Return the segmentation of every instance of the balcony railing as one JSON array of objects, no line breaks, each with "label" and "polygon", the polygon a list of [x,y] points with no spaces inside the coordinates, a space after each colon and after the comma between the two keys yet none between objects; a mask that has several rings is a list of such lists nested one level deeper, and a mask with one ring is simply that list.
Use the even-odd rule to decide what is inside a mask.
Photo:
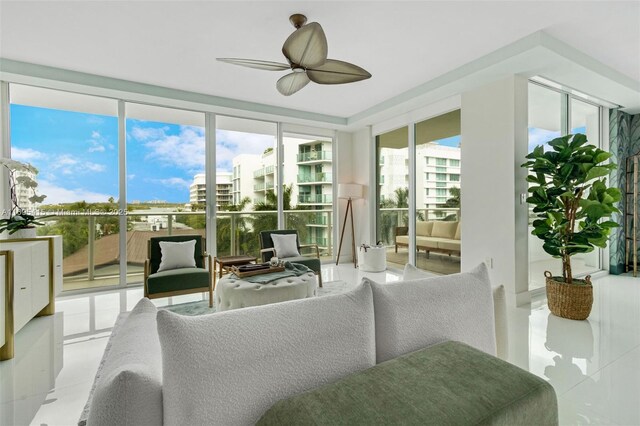
[{"label": "balcony railing", "polygon": [[[399,226],[408,226],[408,208],[380,208],[378,218],[378,237],[386,246],[392,246],[395,244],[394,237],[395,228]],[[424,208],[416,210],[416,219],[421,221],[442,220],[460,220],[460,208]]]},{"label": "balcony railing", "polygon": [[262,183],[256,184],[255,183],[253,187],[254,191],[260,191],[265,189],[265,184],[264,182]]},{"label": "balcony railing", "polygon": [[297,161],[300,162],[323,161],[332,161],[332,155],[331,151],[315,151],[313,152],[298,153],[297,157]]},{"label": "balcony railing", "polygon": [[[64,290],[72,290],[91,287],[116,285],[120,284],[120,240],[126,241],[126,275],[128,283],[140,283],[143,279],[143,268],[147,253],[147,240],[153,236],[188,234],[206,235],[206,217],[204,211],[190,212],[138,212],[127,212],[126,216],[85,213],[52,216],[46,219],[45,225],[37,229],[41,235],[63,234],[64,254]],[[277,211],[241,212],[218,211],[216,218],[216,246],[218,256],[245,254],[259,255],[258,231],[278,228]],[[322,256],[329,259],[332,255],[331,239],[332,235],[332,209],[322,210],[289,210],[284,212],[285,229],[297,229],[301,244],[307,244],[317,240],[318,232],[323,232],[322,238],[328,239],[329,244],[323,244]],[[320,230],[308,225],[315,221],[320,221],[328,225]],[[120,232],[120,226],[126,224],[126,232]],[[214,244],[209,242],[209,249],[213,251]]]},{"label": "balcony railing", "polygon": [[307,174],[302,174],[297,176],[297,183],[332,183],[332,173],[326,172],[321,173]]},{"label": "balcony railing", "polygon": [[329,194],[300,194],[298,197],[298,202],[304,204],[329,204],[333,202],[333,197]]}]

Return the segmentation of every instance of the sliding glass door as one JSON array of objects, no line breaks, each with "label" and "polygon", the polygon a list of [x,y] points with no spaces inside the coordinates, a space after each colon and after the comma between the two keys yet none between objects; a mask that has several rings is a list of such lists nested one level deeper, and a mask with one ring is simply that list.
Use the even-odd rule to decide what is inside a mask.
[{"label": "sliding glass door", "polygon": [[278,206],[277,123],[222,116],[216,116],[216,171],[215,196],[217,213],[216,218],[216,236],[217,256],[223,256],[245,254],[259,257],[258,235],[260,231],[278,229]]},{"label": "sliding glass door", "polygon": [[377,235],[376,239],[388,247],[387,252],[387,261],[389,266],[402,269],[409,260],[408,252],[410,235],[408,226],[409,202],[409,166],[408,127],[407,126],[376,136],[376,174],[377,178],[376,193],[376,213]]},{"label": "sliding glass door", "polygon": [[461,149],[460,126],[460,109],[419,122],[415,126],[416,156],[416,187],[415,191],[416,201],[416,266],[429,272],[447,274],[460,272],[461,236],[459,227],[462,216],[460,203],[461,197]]},{"label": "sliding glass door", "polygon": [[54,90],[10,84],[11,158],[32,165],[39,170],[37,174],[24,172],[37,184],[37,193],[46,197],[41,203],[29,200],[32,191],[18,178],[18,205],[26,212],[35,216],[47,215],[43,225],[37,228],[38,235],[63,235],[63,258],[64,290],[75,290],[103,286],[119,285],[119,244],[120,240],[118,198],[118,104],[115,100]]},{"label": "sliding glass door", "polygon": [[143,269],[147,253],[147,241],[154,236],[189,234],[206,235],[205,203],[206,199],[205,174],[205,118],[203,113],[132,103],[127,103],[125,107],[126,115],[126,163],[127,223],[126,236],[127,270],[127,283],[139,283],[143,281]]},{"label": "sliding glass door", "polygon": [[[542,85],[538,83],[530,82],[528,93],[529,114],[528,135],[528,152],[532,151],[536,146],[543,145],[545,150],[549,150],[548,142],[557,137],[568,134],[582,133],[587,135],[589,143],[601,147],[601,126],[600,121],[601,107],[577,98],[571,94]],[[531,234],[534,216],[530,205],[529,216],[529,232],[528,241],[529,263],[529,290],[545,287],[544,272],[549,271],[554,275],[561,275],[562,267],[560,259],[553,258],[543,250],[543,241]],[[572,257],[572,267],[574,275],[584,275],[601,270],[601,249],[596,249],[590,253],[579,254]]]}]

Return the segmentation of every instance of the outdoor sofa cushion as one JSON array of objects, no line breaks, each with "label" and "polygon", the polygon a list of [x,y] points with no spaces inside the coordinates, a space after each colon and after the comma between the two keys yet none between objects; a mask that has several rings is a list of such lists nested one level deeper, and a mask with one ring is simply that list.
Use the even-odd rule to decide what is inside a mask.
[{"label": "outdoor sofa cushion", "polygon": [[257,424],[261,426],[300,425],[430,425],[558,425],[557,399],[553,387],[546,381],[518,367],[461,343],[449,341],[396,358],[312,391],[278,402],[264,414]]}]

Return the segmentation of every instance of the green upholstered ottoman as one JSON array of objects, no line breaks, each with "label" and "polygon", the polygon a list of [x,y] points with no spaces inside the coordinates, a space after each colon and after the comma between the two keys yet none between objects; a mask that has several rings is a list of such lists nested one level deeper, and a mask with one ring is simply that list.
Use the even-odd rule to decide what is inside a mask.
[{"label": "green upholstered ottoman", "polygon": [[257,425],[374,425],[378,424],[491,425],[558,425],[558,413],[556,396],[552,386],[542,379],[511,364],[461,343],[449,341],[393,359],[333,383],[277,403],[264,414]]}]

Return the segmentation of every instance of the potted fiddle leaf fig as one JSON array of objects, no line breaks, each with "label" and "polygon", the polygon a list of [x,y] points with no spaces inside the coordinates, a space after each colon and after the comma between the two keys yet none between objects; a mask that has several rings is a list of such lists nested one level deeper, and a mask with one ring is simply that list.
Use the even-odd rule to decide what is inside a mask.
[{"label": "potted fiddle leaf fig", "polygon": [[26,238],[35,237],[36,234],[35,225],[43,225],[38,221],[49,216],[43,216],[38,218],[30,214],[18,204],[18,188],[21,187],[26,189],[32,193],[28,199],[30,203],[41,203],[46,197],[46,195],[38,195],[36,191],[38,184],[34,178],[38,173],[38,170],[29,164],[25,164],[18,161],[7,158],[0,158],[0,165],[7,169],[9,177],[9,186],[11,205],[8,218],[0,219],[0,233],[7,232],[11,238]]},{"label": "potted fiddle leaf fig", "polygon": [[548,303],[551,312],[560,317],[583,320],[590,314],[593,301],[593,290],[589,276],[579,280],[572,276],[571,257],[577,254],[591,252],[597,247],[605,249],[611,228],[619,226],[615,221],[607,220],[614,213],[620,212],[614,205],[622,198],[618,188],[607,187],[606,178],[616,165],[608,162],[611,154],[588,143],[585,134],[574,134],[552,139],[547,145],[550,149],[545,150],[545,146],[538,146],[526,157],[528,161],[521,165],[530,171],[527,180],[530,184],[527,202],[533,205],[534,220],[532,233],[543,241],[543,250],[553,257],[562,260],[562,276],[554,277],[549,271],[545,272]]}]

